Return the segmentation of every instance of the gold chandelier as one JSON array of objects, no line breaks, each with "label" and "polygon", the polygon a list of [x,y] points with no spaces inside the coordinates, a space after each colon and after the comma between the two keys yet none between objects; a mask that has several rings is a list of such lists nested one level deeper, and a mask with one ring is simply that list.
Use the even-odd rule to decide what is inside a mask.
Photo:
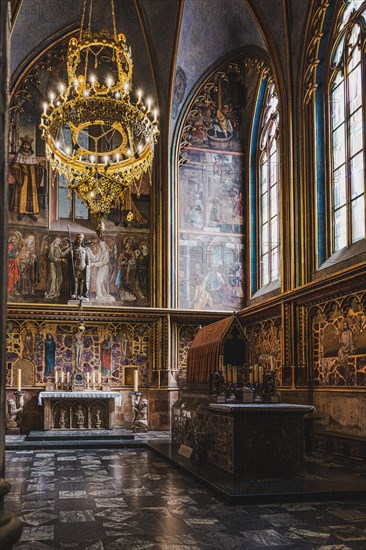
[{"label": "gold chandelier", "polygon": [[[151,178],[155,142],[159,132],[158,128],[157,109],[153,109],[151,100],[143,101],[141,91],[137,91],[137,101],[131,101],[133,63],[131,49],[127,46],[125,36],[116,32],[114,0],[111,0],[113,34],[106,29],[96,32],[91,31],[92,9],[92,0],[89,0],[89,23],[84,29],[88,0],[84,0],[79,39],[72,37],[69,42],[67,57],[67,67],[68,83],[59,85],[57,94],[50,92],[49,103],[45,103],[41,121],[42,138],[46,141],[46,157],[51,167],[66,178],[70,198],[73,191],[98,219],[97,235],[102,235],[104,230],[103,218],[119,203],[123,209],[131,204],[131,184],[140,189],[138,184],[147,172]],[[126,220],[131,221],[134,215],[131,207]]]}]

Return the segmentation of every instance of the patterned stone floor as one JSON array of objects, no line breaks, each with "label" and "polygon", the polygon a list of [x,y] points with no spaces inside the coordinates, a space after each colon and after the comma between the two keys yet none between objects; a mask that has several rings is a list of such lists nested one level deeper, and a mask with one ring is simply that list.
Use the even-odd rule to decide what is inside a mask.
[{"label": "patterned stone floor", "polygon": [[11,493],[6,497],[6,508],[15,512],[24,524],[22,538],[15,548],[25,550],[70,549],[77,550],[180,550],[209,549],[248,550],[266,548],[277,549],[366,550],[366,501],[290,503],[249,506],[231,506],[222,502],[212,493],[147,450],[142,449],[98,450],[8,451],[6,477],[13,485]]}]

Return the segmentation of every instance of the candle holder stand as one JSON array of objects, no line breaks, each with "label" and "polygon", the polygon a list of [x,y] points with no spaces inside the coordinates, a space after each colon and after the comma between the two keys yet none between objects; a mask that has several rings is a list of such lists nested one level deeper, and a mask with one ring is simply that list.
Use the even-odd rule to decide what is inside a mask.
[{"label": "candle holder stand", "polygon": [[142,393],[137,391],[132,393],[132,409],[134,417],[133,416],[132,428],[133,432],[140,432],[144,433],[148,432],[148,402],[146,398],[142,397]]}]

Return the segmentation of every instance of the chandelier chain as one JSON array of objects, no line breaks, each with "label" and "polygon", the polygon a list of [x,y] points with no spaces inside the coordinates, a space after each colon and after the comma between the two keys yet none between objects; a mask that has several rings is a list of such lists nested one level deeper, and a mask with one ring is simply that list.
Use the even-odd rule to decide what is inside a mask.
[{"label": "chandelier chain", "polygon": [[85,21],[86,9],[87,4],[87,0],[84,0],[82,10],[82,15],[80,29],[80,33],[79,37],[80,41],[82,39],[82,35]]},{"label": "chandelier chain", "polygon": [[114,37],[117,41],[117,29],[116,24],[115,9],[115,5],[114,0],[111,0],[111,4],[112,20]]},{"label": "chandelier chain", "polygon": [[93,4],[93,0],[90,0],[89,13],[88,32],[89,31],[90,33],[91,29],[92,15]]}]

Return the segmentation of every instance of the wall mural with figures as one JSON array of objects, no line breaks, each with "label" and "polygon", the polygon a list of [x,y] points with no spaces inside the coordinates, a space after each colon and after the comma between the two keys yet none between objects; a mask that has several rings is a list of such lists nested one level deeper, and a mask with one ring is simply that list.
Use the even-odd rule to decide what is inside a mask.
[{"label": "wall mural with figures", "polygon": [[8,385],[16,385],[15,373],[19,360],[27,359],[33,365],[35,385],[43,385],[48,382],[54,383],[57,376],[58,383],[62,380],[66,383],[77,366],[92,380],[94,376],[97,381],[117,386],[132,385],[133,379],[128,373],[128,367],[139,369],[139,386],[144,387],[149,386],[149,377],[154,364],[154,331],[151,324],[137,323],[122,323],[106,325],[99,325],[95,323],[84,323],[86,329],[82,334],[78,329],[78,324],[24,321],[7,320],[7,343],[6,360]]},{"label": "wall mural with figures", "polygon": [[179,248],[178,299],[179,307],[200,310],[214,309],[221,310],[241,309],[244,304],[244,294],[245,274],[242,266],[245,265],[245,228],[246,222],[245,207],[246,201],[244,183],[244,138],[248,128],[249,118],[259,74],[248,66],[245,59],[239,58],[214,73],[200,88],[184,122],[180,149],[179,188]]},{"label": "wall mural with figures", "polygon": [[309,311],[309,321],[312,340],[312,352],[313,362],[312,369],[313,385],[318,386],[354,387],[359,386],[366,386],[366,293],[362,293],[320,304]]},{"label": "wall mural with figures", "polygon": [[66,55],[68,39],[51,48],[23,73],[13,87],[10,105],[9,174],[8,298],[10,302],[27,303],[67,303],[73,294],[75,285],[72,261],[72,249],[79,233],[84,236],[82,245],[87,252],[89,264],[89,299],[91,303],[109,305],[144,306],[151,305],[151,291],[150,253],[152,240],[150,228],[151,216],[150,186],[149,177],[144,177],[131,188],[128,203],[129,212],[133,214],[133,221],[127,221],[127,212],[117,205],[106,220],[105,240],[98,239],[93,229],[96,225],[85,207],[75,194],[70,195],[63,178],[50,170],[45,160],[44,142],[41,138],[39,127],[43,104],[49,91],[59,83],[66,81]]},{"label": "wall mural with figures", "polygon": [[254,325],[245,326],[245,331],[247,336],[249,347],[249,366],[257,365],[263,368],[264,374],[271,371],[275,373],[277,387],[283,385],[282,374],[282,364],[281,360],[282,354],[282,335],[281,318],[275,318],[260,322]]}]

